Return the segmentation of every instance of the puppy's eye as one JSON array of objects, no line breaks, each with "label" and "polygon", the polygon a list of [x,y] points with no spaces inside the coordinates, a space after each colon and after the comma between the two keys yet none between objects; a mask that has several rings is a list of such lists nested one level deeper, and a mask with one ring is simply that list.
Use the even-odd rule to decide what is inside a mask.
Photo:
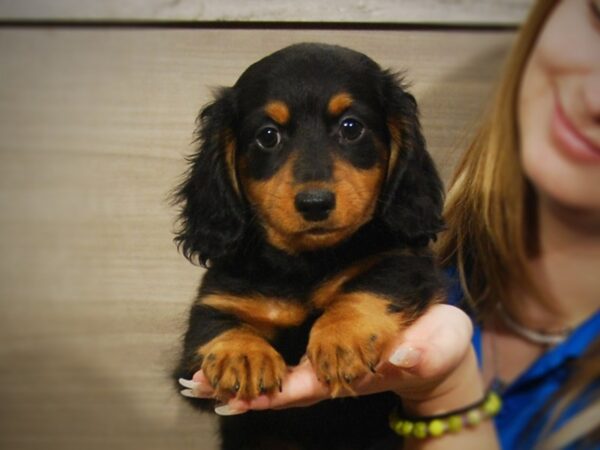
[{"label": "puppy's eye", "polygon": [[352,142],[356,141],[363,135],[364,131],[364,127],[362,123],[357,120],[353,118],[346,118],[341,122],[339,131],[340,137],[344,140],[348,142]]},{"label": "puppy's eye", "polygon": [[256,138],[256,142],[262,149],[267,150],[271,150],[278,146],[281,140],[281,136],[279,132],[276,128],[272,127],[265,127],[258,132]]}]

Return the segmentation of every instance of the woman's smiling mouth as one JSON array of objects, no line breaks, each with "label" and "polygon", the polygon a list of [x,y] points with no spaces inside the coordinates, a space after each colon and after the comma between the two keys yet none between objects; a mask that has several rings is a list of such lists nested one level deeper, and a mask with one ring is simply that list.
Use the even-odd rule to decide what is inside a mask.
[{"label": "woman's smiling mouth", "polygon": [[551,125],[552,131],[552,135],[556,143],[566,156],[578,162],[595,163],[600,163],[600,145],[593,142],[579,131],[566,115],[559,101],[557,99]]}]

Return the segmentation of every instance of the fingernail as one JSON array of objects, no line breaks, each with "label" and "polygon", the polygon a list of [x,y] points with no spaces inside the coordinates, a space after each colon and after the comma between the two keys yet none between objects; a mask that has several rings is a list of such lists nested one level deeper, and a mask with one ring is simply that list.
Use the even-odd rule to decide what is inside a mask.
[{"label": "fingernail", "polygon": [[199,383],[194,381],[181,378],[178,380],[180,385],[189,389],[197,389],[199,385]]},{"label": "fingernail", "polygon": [[192,389],[185,389],[180,391],[180,394],[184,396],[184,397],[193,398],[198,398]]},{"label": "fingernail", "polygon": [[246,411],[236,409],[227,404],[223,404],[216,407],[214,411],[217,415],[224,416],[230,416],[242,414],[246,412]]},{"label": "fingernail", "polygon": [[421,357],[421,351],[412,347],[400,347],[390,356],[389,361],[390,363],[396,366],[404,368],[410,368],[415,366],[419,361]]}]

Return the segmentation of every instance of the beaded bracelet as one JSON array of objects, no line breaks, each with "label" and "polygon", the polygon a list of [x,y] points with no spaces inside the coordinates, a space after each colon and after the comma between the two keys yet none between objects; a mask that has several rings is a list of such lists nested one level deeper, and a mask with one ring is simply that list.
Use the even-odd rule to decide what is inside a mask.
[{"label": "beaded bracelet", "polygon": [[404,437],[411,437],[419,439],[424,439],[428,437],[438,437],[443,435],[447,432],[455,433],[460,431],[467,426],[473,427],[478,425],[484,420],[493,417],[499,413],[502,407],[501,397],[495,392],[491,390],[486,393],[483,399],[473,404],[463,408],[439,415],[422,417],[399,417],[396,409],[390,415],[390,426],[395,433]]}]

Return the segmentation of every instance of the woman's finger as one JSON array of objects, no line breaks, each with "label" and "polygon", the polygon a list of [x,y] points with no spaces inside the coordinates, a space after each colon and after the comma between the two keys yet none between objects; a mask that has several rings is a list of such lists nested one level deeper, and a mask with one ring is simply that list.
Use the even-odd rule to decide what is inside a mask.
[{"label": "woman's finger", "polygon": [[[460,363],[470,345],[473,329],[471,319],[461,310],[453,306],[445,304],[439,304],[431,307],[429,311],[417,320],[414,324],[407,328],[402,337],[403,342],[396,350],[397,354],[398,349],[406,351],[411,350],[419,353],[419,361],[411,366],[403,365],[410,372],[422,378],[434,378],[447,372]],[[391,354],[390,362],[394,363],[394,354]]]},{"label": "woman's finger", "polygon": [[234,408],[258,410],[269,409],[279,409],[295,407],[308,406],[329,398],[330,396],[328,388],[318,380],[314,371],[309,361],[305,358],[299,365],[291,368],[283,383],[281,392],[275,392],[269,395],[263,395],[249,401],[234,399],[228,403]]}]

